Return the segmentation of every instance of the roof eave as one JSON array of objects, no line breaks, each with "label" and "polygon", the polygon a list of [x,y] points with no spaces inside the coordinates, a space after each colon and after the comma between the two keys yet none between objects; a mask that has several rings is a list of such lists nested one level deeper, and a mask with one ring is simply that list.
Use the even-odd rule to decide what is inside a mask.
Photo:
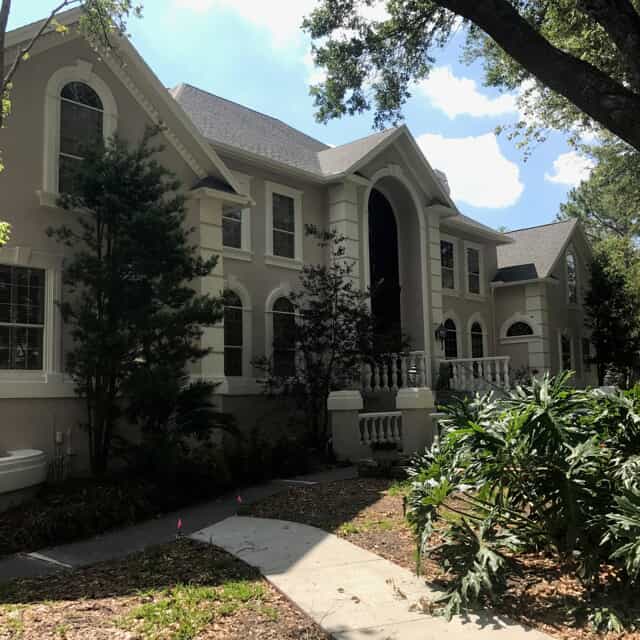
[{"label": "roof eave", "polygon": [[494,289],[499,288],[532,284],[547,283],[556,285],[560,283],[557,279],[549,277],[542,277],[540,278],[535,278],[522,280],[510,281],[495,281],[490,283],[490,288]]},{"label": "roof eave", "polygon": [[451,217],[446,222],[455,226],[461,227],[470,233],[494,240],[498,244],[511,244],[515,243],[515,240],[500,232],[492,230],[493,229],[479,227],[468,223],[463,219],[455,217]]},{"label": "roof eave", "polygon": [[[44,18],[10,31],[6,33],[5,42],[5,49],[9,49],[34,38],[48,18]],[[70,26],[78,21],[84,11],[80,6],[55,16],[56,22],[66,27]],[[56,32],[56,28],[51,23],[43,35]]]}]

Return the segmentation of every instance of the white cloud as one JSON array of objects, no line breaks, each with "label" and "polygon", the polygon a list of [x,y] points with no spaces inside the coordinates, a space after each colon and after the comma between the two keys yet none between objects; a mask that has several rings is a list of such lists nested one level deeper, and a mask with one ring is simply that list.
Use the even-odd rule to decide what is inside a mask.
[{"label": "white cloud", "polygon": [[524,189],[518,165],[506,158],[502,153],[494,133],[489,133],[475,137],[447,138],[439,134],[428,134],[418,136],[417,142],[431,165],[446,173],[454,199],[476,207],[495,208],[504,208],[515,204],[519,199]]},{"label": "white cloud", "polygon": [[555,183],[575,187],[588,178],[595,164],[594,161],[575,151],[571,151],[559,155],[553,163],[553,173],[545,173],[545,180]]},{"label": "white cloud", "polygon": [[480,92],[474,79],[455,76],[450,67],[435,67],[426,79],[422,80],[418,85],[418,90],[431,101],[434,106],[442,111],[450,118],[455,118],[460,115],[468,115],[476,117],[495,116],[518,112],[515,95],[505,94],[494,97],[487,96]]},{"label": "white cloud", "polygon": [[326,71],[324,68],[315,66],[311,51],[308,51],[303,58],[303,62],[306,68],[307,72],[306,82],[310,85],[315,85],[323,82],[326,78]]},{"label": "white cloud", "polygon": [[272,2],[265,0],[173,0],[174,6],[181,9],[186,9],[201,13],[219,10],[232,11],[251,24],[268,32],[275,48],[281,48],[291,45],[298,45],[306,39],[301,29],[303,17],[309,14],[317,3],[317,0],[279,0]]}]

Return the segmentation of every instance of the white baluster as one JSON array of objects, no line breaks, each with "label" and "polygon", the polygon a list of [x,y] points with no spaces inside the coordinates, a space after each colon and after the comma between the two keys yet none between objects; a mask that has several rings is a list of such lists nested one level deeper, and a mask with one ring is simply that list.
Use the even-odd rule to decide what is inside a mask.
[{"label": "white baluster", "polygon": [[400,388],[406,388],[409,386],[407,380],[407,358],[406,354],[401,354],[400,358],[401,378]]},{"label": "white baluster", "polygon": [[391,388],[394,392],[398,390],[398,365],[397,367],[398,359],[398,354],[391,354],[390,358],[391,360]]},{"label": "white baluster", "polygon": [[382,382],[381,386],[383,391],[389,391],[388,380],[388,363],[387,359],[383,355],[381,368],[382,370]]},{"label": "white baluster", "polygon": [[504,368],[504,388],[509,390],[510,386],[509,373],[509,359],[505,359],[503,360]]},{"label": "white baluster", "polygon": [[371,384],[372,374],[372,368],[369,362],[365,362],[363,368],[363,383],[364,381],[363,387],[366,392],[371,392],[372,390]]},{"label": "white baluster", "polygon": [[373,373],[372,388],[374,392],[380,391],[379,381],[380,383],[380,378],[379,365],[377,361],[374,361],[373,368]]}]

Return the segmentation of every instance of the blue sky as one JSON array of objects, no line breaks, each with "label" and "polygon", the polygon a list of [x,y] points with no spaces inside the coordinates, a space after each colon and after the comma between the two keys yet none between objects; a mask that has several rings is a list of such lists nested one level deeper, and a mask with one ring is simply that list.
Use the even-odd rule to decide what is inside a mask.
[{"label": "blue sky", "polygon": [[[308,94],[309,82],[318,76],[309,57],[309,39],[298,29],[302,18],[314,5],[316,0],[147,0],[143,19],[129,23],[133,43],[166,87],[187,82],[275,117],[327,143],[337,145],[371,133],[372,114],[345,118],[322,126],[314,121],[312,101]],[[480,65],[468,66],[459,63],[459,43],[437,52],[437,62],[429,80],[416,87],[405,109],[406,123],[433,166],[446,171],[459,210],[491,226],[513,229],[553,221],[568,190],[589,172],[584,160],[570,149],[561,135],[553,135],[536,149],[525,163],[522,152],[504,135],[494,136],[495,126],[518,120],[514,97],[483,87]],[[54,6],[53,0],[34,0],[13,4],[9,27],[13,28],[42,17]]]}]

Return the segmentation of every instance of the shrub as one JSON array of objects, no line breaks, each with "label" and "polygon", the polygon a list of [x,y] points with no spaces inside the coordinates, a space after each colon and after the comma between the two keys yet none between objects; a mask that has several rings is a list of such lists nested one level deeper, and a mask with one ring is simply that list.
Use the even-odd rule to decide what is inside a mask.
[{"label": "shrub", "polygon": [[[519,387],[501,401],[491,394],[454,402],[445,411],[440,442],[413,460],[409,472],[412,487],[407,502],[409,519],[417,534],[419,554],[433,555],[455,578],[440,604],[449,616],[477,603],[480,598],[492,599],[503,587],[512,567],[511,554],[526,551],[547,551],[576,563],[578,576],[592,593],[601,588],[603,565],[612,565],[616,586],[628,593],[636,592],[640,564],[640,389],[610,395],[599,391],[579,391],[568,387],[569,374],[535,380],[527,387]],[[605,627],[617,624],[619,611],[591,611],[591,619]],[[436,526],[439,534],[437,544],[432,543]]]}]

